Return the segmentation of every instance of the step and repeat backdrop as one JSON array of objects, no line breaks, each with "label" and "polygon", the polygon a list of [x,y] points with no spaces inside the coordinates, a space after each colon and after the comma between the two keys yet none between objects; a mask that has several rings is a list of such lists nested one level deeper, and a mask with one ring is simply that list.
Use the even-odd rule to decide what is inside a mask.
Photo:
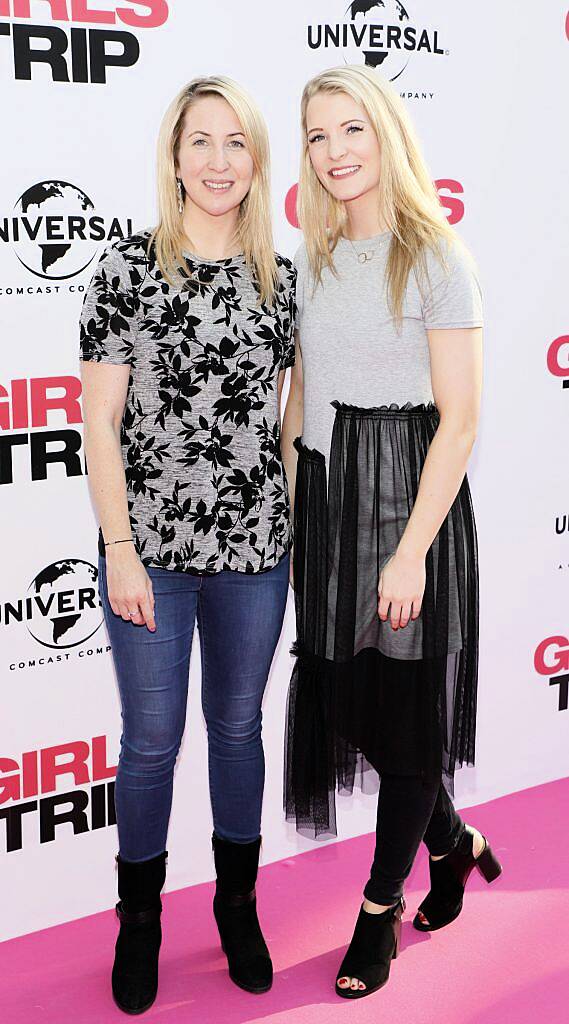
[{"label": "step and repeat backdrop", "polygon": [[[300,242],[294,207],[300,148],[299,101],[304,82],[323,67],[366,62],[393,81],[414,118],[445,210],[477,258],[485,299],[485,390],[481,425],[470,473],[478,520],[481,573],[481,660],[477,765],[456,774],[457,804],[469,805],[567,775],[569,656],[569,511],[566,444],[569,409],[569,310],[567,306],[566,121],[568,34],[567,8],[559,2],[482,4],[435,0],[357,2],[314,0],[275,5],[258,0],[213,0],[201,5],[179,0],[0,0],[0,83],[3,102],[0,208],[0,490],[2,558],[0,564],[0,938],[13,936],[108,908],[114,902],[117,840],[112,800],[121,722],[113,665],[97,590],[96,522],[90,498],[84,452],[77,324],[83,295],[103,246],[155,221],[155,142],[161,115],[178,88],[197,74],[225,73],[243,83],[258,100],[271,130],[275,246],[291,257]],[[212,878],[205,730],[200,705],[199,644],[193,645],[187,729],[177,769],[170,836],[169,889]],[[263,826],[264,863],[313,847],[282,820],[283,719],[295,633],[291,594],[264,704],[267,780]],[[339,839],[374,830],[375,794],[339,798]]]}]

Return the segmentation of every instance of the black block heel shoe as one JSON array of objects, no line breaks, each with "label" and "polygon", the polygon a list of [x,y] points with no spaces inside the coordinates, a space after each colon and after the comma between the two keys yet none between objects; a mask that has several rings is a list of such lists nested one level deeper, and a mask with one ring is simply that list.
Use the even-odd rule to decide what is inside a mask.
[{"label": "black block heel shoe", "polygon": [[162,908],[160,893],[165,881],[167,852],[149,860],[140,862],[126,862],[117,856],[119,901],[116,906],[116,912],[121,926],[115,948],[115,956],[112,974],[112,990],[115,1003],[123,1012],[133,1015],[141,1014],[150,1008],[156,997],[158,985],[158,961],[162,935],[160,918]]},{"label": "black block heel shoe", "polygon": [[[423,932],[437,930],[449,924],[458,917],[462,909],[465,886],[472,870],[476,867],[487,882],[495,880],[502,872],[502,867],[484,836],[484,848],[477,858],[473,855],[473,834],[465,829],[455,847],[443,858],[436,860],[429,858],[429,867],[431,887],[429,892],[418,908],[418,912],[413,921],[414,928]],[[420,920],[419,911],[427,918],[428,925]]]},{"label": "black block heel shoe", "polygon": [[271,988],[273,979],[273,967],[267,946],[262,933],[257,914],[255,889],[261,839],[245,844],[231,842],[220,838],[214,833],[212,838],[217,878],[213,909],[220,936],[222,948],[227,957],[230,977],[235,984],[249,993],[258,994],[266,992]]},{"label": "black block heel shoe", "polygon": [[[389,977],[391,960],[397,958],[400,948],[402,915],[405,908],[403,896],[397,904],[380,914],[370,914],[361,907],[352,938],[337,975],[335,989],[337,994],[343,998],[356,999],[370,995],[385,985]],[[343,977],[357,978],[367,986],[364,990],[339,987],[338,982]]]}]

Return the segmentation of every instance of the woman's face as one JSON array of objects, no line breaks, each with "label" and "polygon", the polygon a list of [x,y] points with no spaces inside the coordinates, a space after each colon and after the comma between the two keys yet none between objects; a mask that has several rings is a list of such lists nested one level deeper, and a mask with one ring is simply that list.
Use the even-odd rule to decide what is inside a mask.
[{"label": "woman's face", "polygon": [[322,185],[335,198],[342,201],[354,200],[379,186],[381,157],[379,143],[374,129],[361,105],[344,92],[331,94],[320,92],[310,99],[307,109],[307,130],[308,150],[313,168]]},{"label": "woman's face", "polygon": [[188,199],[203,211],[213,216],[221,216],[238,207],[249,191],[253,175],[253,160],[247,145],[241,124],[229,103],[220,96],[205,96],[197,99],[186,112],[179,145],[176,172],[181,179]]}]

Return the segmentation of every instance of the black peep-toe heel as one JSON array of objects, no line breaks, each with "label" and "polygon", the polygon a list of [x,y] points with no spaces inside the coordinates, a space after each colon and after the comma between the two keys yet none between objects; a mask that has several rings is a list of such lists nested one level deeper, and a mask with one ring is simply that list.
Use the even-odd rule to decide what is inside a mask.
[{"label": "black peep-toe heel", "polygon": [[[414,927],[420,931],[434,931],[446,926],[458,917],[462,909],[465,886],[472,870],[476,867],[487,882],[492,882],[502,873],[502,867],[484,836],[484,848],[477,858],[473,855],[473,834],[465,829],[455,847],[445,856],[436,860],[429,858],[429,866],[431,889],[419,907],[413,922]],[[421,921],[419,913],[423,914],[427,920],[427,924]]]},{"label": "black peep-toe heel", "polygon": [[[345,955],[336,979],[335,993],[344,998],[355,999],[370,995],[386,984],[389,977],[391,962],[399,954],[401,935],[401,920],[405,905],[403,897],[396,904],[380,914],[370,914],[361,907],[351,942]],[[345,976],[359,979],[366,986],[364,990],[338,987],[338,980]]]}]

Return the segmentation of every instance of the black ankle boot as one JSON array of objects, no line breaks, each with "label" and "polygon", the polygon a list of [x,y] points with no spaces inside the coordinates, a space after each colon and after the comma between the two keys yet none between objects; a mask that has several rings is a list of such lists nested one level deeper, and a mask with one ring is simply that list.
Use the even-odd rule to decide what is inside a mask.
[{"label": "black ankle boot", "polygon": [[261,839],[245,844],[236,843],[221,839],[214,833],[212,840],[217,879],[213,907],[223,950],[227,956],[230,978],[241,988],[252,993],[259,994],[267,991],[272,987],[273,969],[268,949],[262,934],[257,914],[255,888]]},{"label": "black ankle boot", "polygon": [[130,1014],[140,1014],[149,1008],[155,1000],[158,983],[158,956],[162,937],[160,919],[162,907],[160,893],[165,881],[167,852],[152,859],[140,862],[127,862],[117,856],[119,901],[116,906],[116,912],[120,922],[120,929],[115,948],[115,957],[112,975],[112,990],[115,1001],[121,1010]]},{"label": "black ankle boot", "polygon": [[[473,834],[465,828],[454,848],[445,856],[436,860],[429,858],[429,866],[431,889],[419,907],[413,922],[414,927],[420,931],[431,931],[440,929],[455,920],[462,910],[465,885],[475,866],[488,883],[499,877],[502,867],[484,836],[484,848],[476,859],[473,853]],[[424,915],[428,923],[421,921],[419,912]]]},{"label": "black ankle boot", "polygon": [[[389,977],[391,961],[398,956],[400,944],[402,914],[405,908],[405,902],[402,896],[398,903],[379,914],[368,913],[361,907],[352,939],[340,967],[336,980],[336,993],[344,998],[357,999],[370,995],[386,984]],[[339,987],[338,981],[344,977],[356,978],[366,985],[364,990]]]}]

